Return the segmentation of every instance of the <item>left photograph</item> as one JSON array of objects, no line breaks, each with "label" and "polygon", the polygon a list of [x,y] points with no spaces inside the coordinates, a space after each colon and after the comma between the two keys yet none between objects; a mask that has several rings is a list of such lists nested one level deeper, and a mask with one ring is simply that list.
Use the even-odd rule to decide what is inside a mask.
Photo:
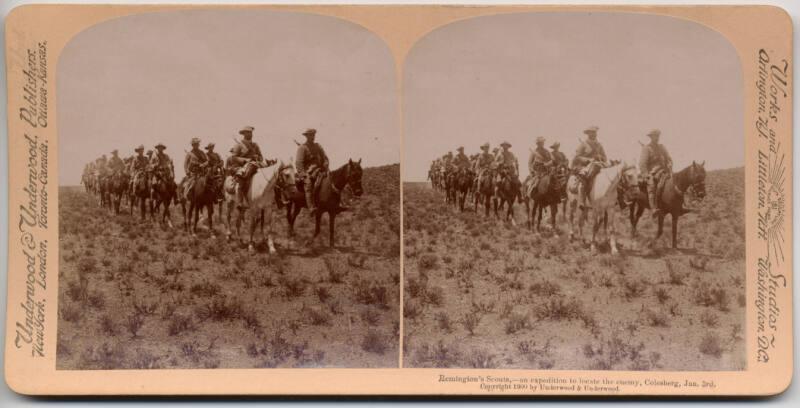
[{"label": "left photograph", "polygon": [[142,14],[105,21],[78,34],[68,43],[56,65],[59,190],[59,241],[57,370],[351,367],[398,367],[399,357],[400,251],[400,131],[394,60],[384,41],[367,29],[341,19],[305,13],[258,10],[196,10]]}]

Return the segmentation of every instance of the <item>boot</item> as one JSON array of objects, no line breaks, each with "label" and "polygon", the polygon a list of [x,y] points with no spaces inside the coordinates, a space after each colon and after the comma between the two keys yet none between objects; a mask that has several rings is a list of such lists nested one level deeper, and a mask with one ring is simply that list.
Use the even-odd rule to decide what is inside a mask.
[{"label": "boot", "polygon": [[649,205],[652,211],[652,217],[656,217],[660,215],[662,211],[660,208],[658,208],[655,187],[652,187],[654,188],[648,190],[648,197]]},{"label": "boot", "polygon": [[306,202],[308,208],[311,216],[316,215],[317,209],[316,204],[313,199],[313,194],[314,184],[310,178],[305,181],[304,187]]}]

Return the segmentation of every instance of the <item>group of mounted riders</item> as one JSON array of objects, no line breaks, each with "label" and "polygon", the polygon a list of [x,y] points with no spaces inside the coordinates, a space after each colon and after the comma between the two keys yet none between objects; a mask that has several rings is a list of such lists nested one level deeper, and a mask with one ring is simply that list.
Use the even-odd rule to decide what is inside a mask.
[{"label": "group of mounted riders", "polygon": [[[108,207],[119,213],[120,200],[127,199],[131,206],[131,214],[137,202],[141,207],[142,220],[146,217],[145,205],[149,200],[151,213],[153,217],[160,201],[164,201],[165,219],[169,223],[168,208],[171,201],[182,202],[190,201],[198,181],[202,178],[215,203],[223,201],[226,177],[230,182],[230,189],[234,194],[236,207],[241,209],[249,206],[249,197],[246,193],[248,180],[245,168],[251,166],[258,168],[269,167],[278,161],[273,159],[265,159],[257,142],[253,141],[254,127],[246,126],[239,131],[241,138],[230,150],[230,154],[224,162],[215,149],[215,143],[208,143],[203,150],[199,138],[192,138],[183,163],[186,177],[176,185],[173,159],[166,153],[166,145],[159,143],[145,153],[145,148],[142,144],[134,149],[135,154],[124,159],[120,158],[118,150],[112,150],[110,159],[105,155],[84,166],[82,181],[87,190],[98,195],[102,206]],[[306,142],[298,145],[296,160],[296,183],[304,188],[306,203],[312,215],[316,213],[316,202],[312,197],[314,182],[321,173],[328,171],[328,157],[320,144],[315,142],[316,129],[308,129],[301,134],[306,137]],[[163,190],[164,200],[158,200]]]},{"label": "group of mounted riders", "polygon": [[[493,185],[493,193],[497,197],[499,186],[505,179],[520,188],[521,197],[529,196],[536,188],[543,188],[542,183],[546,177],[551,177],[549,181],[558,193],[561,201],[566,199],[567,178],[575,176],[581,183],[588,184],[591,177],[588,166],[593,161],[607,167],[613,163],[608,160],[603,146],[598,139],[599,127],[593,126],[583,130],[586,136],[577,149],[571,163],[560,149],[560,143],[556,141],[546,148],[546,140],[543,136],[536,139],[536,147],[530,151],[528,162],[528,175],[524,182],[519,179],[519,162],[511,149],[511,144],[505,141],[491,151],[489,142],[480,146],[481,152],[470,156],[464,154],[464,147],[458,147],[456,156],[451,151],[432,162],[428,177],[436,187],[444,191],[453,192],[457,189],[456,180],[463,175],[472,180],[466,193],[477,194],[484,183]],[[651,142],[643,145],[639,162],[639,169],[647,181],[648,201],[656,217],[661,210],[657,197],[659,188],[663,188],[665,179],[672,175],[672,158],[664,145],[659,142],[661,132],[655,128],[647,134]],[[448,193],[448,202],[456,196]],[[584,187],[585,196],[589,189]]]}]

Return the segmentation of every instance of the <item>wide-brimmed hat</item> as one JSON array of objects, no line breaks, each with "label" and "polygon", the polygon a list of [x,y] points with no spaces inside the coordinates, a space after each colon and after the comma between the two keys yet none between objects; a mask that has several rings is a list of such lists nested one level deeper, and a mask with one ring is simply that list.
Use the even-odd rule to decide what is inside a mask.
[{"label": "wide-brimmed hat", "polygon": [[142,145],[140,145],[134,149],[135,152],[144,151],[144,146]]},{"label": "wide-brimmed hat", "polygon": [[215,147],[215,144],[212,142],[208,143],[205,147],[205,149],[211,149]]},{"label": "wide-brimmed hat", "polygon": [[487,142],[480,146],[481,149],[488,149],[490,148],[490,144]]},{"label": "wide-brimmed hat", "polygon": [[504,140],[501,144],[501,146],[510,147],[512,146],[509,142],[505,141]]},{"label": "wide-brimmed hat", "polygon": [[560,143],[559,142],[555,142],[551,144],[550,147],[551,148],[555,149],[556,148],[560,147]]},{"label": "wide-brimmed hat", "polygon": [[115,149],[111,151],[112,154],[116,154],[119,152],[117,151],[119,150]]},{"label": "wide-brimmed hat", "polygon": [[596,134],[599,129],[599,127],[595,126],[591,126],[584,130],[585,135],[586,134]]},{"label": "wide-brimmed hat", "polygon": [[154,146],[157,150],[159,148],[166,149],[166,146],[162,143],[158,143]]},{"label": "wide-brimmed hat", "polygon": [[198,144],[199,145],[201,141],[199,140],[201,139],[194,137],[196,138],[192,138],[190,144],[191,142],[191,146],[192,145]]},{"label": "wide-brimmed hat", "polygon": [[647,133],[647,136],[653,138],[651,137],[656,137],[660,136],[661,132],[659,129],[652,129],[651,131]]},{"label": "wide-brimmed hat", "polygon": [[308,128],[310,129],[306,129],[302,134],[304,136],[315,136],[317,131],[313,128]]},{"label": "wide-brimmed hat", "polygon": [[460,146],[455,150],[463,152],[464,151],[464,147],[462,146]]},{"label": "wide-brimmed hat", "polygon": [[240,128],[239,134],[251,133],[254,131],[254,127],[252,126],[246,126],[241,129]]},{"label": "wide-brimmed hat", "polygon": [[541,136],[540,136],[536,138],[536,142],[537,144],[542,143],[546,142],[545,141],[545,138]]},{"label": "wide-brimmed hat", "polygon": [[146,153],[147,154],[151,154],[154,152],[150,149],[148,149]]}]

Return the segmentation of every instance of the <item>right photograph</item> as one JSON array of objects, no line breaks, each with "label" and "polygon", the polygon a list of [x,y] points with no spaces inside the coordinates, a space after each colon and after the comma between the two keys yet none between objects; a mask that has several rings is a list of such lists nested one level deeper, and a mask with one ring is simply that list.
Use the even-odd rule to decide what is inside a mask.
[{"label": "right photograph", "polygon": [[403,68],[403,228],[404,236],[403,367],[500,368],[578,370],[730,371],[746,369],[745,315],[744,100],[742,70],[738,52],[721,34],[701,24],[672,17],[631,13],[506,13],[460,21],[431,31],[411,48]]}]

